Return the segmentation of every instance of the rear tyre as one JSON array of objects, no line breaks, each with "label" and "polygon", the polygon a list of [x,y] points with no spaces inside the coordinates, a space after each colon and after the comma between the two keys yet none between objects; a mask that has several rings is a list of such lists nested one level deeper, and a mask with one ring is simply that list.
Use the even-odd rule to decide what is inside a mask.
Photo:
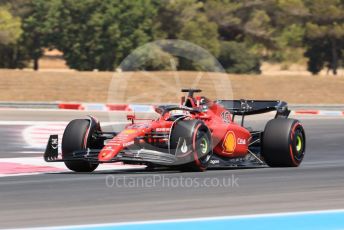
[{"label": "rear tyre", "polygon": [[[99,148],[100,143],[92,138],[93,133],[98,129],[100,129],[96,123],[94,119],[86,120],[88,119],[77,119],[71,121],[67,126],[64,132],[62,140],[62,158],[65,159],[72,158],[74,151],[86,150],[88,148]],[[92,172],[97,168],[99,164],[89,163],[88,161],[80,160],[75,161],[66,161],[64,162],[67,168],[73,171],[78,172]]]},{"label": "rear tyre", "polygon": [[208,128],[202,121],[196,120],[183,120],[177,122],[175,126],[173,127],[170,140],[170,148],[176,156],[178,160],[178,164],[177,168],[182,171],[205,171],[209,165],[211,157],[213,153],[212,148],[212,142],[210,130]]},{"label": "rear tyre", "polygon": [[305,132],[302,126],[298,120],[290,119],[277,118],[269,121],[266,126],[264,132],[262,140],[262,155],[264,158],[266,163],[271,167],[296,167],[300,165],[304,157],[306,146],[306,141]]}]

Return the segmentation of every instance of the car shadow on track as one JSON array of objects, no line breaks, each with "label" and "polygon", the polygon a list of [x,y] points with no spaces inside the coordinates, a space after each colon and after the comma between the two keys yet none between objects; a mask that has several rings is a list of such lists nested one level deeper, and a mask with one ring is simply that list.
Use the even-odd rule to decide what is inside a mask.
[{"label": "car shadow on track", "polygon": [[[143,168],[141,169],[129,169],[103,170],[92,172],[71,172],[73,171],[60,172],[44,173],[53,175],[54,174],[61,175],[65,174],[66,175],[104,175],[123,174],[162,174],[160,173],[169,174],[177,174],[175,173],[182,174],[198,173],[201,174],[206,172],[191,172],[175,170],[170,168],[168,168],[148,169]],[[243,170],[252,170],[264,168],[269,168],[265,166],[257,166],[253,167],[251,166],[249,167],[224,167],[212,168],[207,170],[208,172],[217,171],[224,171]]]}]

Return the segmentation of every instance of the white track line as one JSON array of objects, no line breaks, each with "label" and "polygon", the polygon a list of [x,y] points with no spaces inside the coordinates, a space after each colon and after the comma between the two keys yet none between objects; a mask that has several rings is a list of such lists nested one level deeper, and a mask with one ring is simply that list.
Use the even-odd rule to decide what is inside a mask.
[{"label": "white track line", "polygon": [[69,229],[79,229],[86,228],[88,229],[100,227],[118,227],[128,225],[137,225],[139,228],[139,225],[151,224],[172,223],[179,223],[188,222],[201,221],[226,220],[245,219],[257,218],[270,217],[285,217],[299,215],[325,214],[336,213],[344,213],[344,209],[334,209],[332,210],[324,210],[306,211],[286,212],[276,213],[254,214],[243,215],[225,216],[212,217],[196,218],[174,219],[166,220],[158,220],[142,221],[126,222],[99,224],[81,225],[59,226],[46,227],[34,228],[23,228],[21,229],[31,230],[35,229],[40,230],[55,230],[60,229],[58,230]]},{"label": "white track line", "polygon": [[[67,125],[68,123],[68,121],[0,121],[0,125],[47,125],[45,124],[54,125]],[[118,122],[101,122],[101,125],[105,126],[108,125],[127,124],[129,124],[129,122],[127,121],[120,121]]]},{"label": "white track line", "polygon": [[[32,168],[32,172],[20,172],[21,168],[16,174],[15,170],[8,173],[2,173],[0,168],[0,177],[15,176],[34,175],[38,174],[42,174],[54,172],[54,173],[63,172],[72,172],[67,169],[63,162],[48,162],[44,161],[43,156],[41,157],[33,157],[11,158],[0,158],[0,163],[17,164],[19,164],[14,166],[20,168],[21,164],[30,170],[30,165]],[[129,169],[142,169],[146,166],[138,165],[127,165],[120,163],[108,163],[100,164],[96,171],[120,170]],[[44,171],[38,167],[49,167]]]}]

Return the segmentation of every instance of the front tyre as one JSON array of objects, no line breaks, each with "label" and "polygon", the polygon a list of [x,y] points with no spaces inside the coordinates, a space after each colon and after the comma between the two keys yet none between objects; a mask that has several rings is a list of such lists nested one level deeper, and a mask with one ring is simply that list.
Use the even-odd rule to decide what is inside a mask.
[{"label": "front tyre", "polygon": [[300,165],[304,157],[306,148],[306,141],[305,132],[301,124],[298,120],[292,119],[288,119],[278,118],[269,121],[266,126],[264,131],[262,145],[262,155],[264,158],[266,163],[271,167],[296,167]]},{"label": "front tyre", "polygon": [[205,171],[209,165],[212,154],[212,143],[210,130],[208,128],[202,121],[196,120],[183,120],[177,122],[173,128],[171,134],[170,144],[170,148],[176,156],[178,160],[178,168],[182,171]]},{"label": "front tyre", "polygon": [[73,152],[76,151],[85,150],[88,148],[97,148],[100,143],[97,143],[97,141],[92,139],[93,133],[100,127],[96,123],[94,119],[77,119],[71,121],[67,126],[64,132],[62,140],[62,159],[66,159],[67,161],[64,162],[67,168],[73,171],[78,172],[92,172],[97,168],[99,164],[95,164],[84,160],[74,160],[68,161],[70,159],[73,157]]}]

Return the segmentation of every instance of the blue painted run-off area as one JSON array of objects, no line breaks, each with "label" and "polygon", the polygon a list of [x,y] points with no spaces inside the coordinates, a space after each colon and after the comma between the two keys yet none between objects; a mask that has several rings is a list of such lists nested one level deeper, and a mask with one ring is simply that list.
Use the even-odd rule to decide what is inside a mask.
[{"label": "blue painted run-off area", "polygon": [[298,213],[263,215],[252,216],[230,217],[209,218],[184,220],[162,221],[156,221],[131,223],[82,226],[68,227],[62,229],[72,229],[105,230],[111,229],[120,230],[134,230],[138,229],[143,230],[191,230],[189,229],[206,230],[251,229],[277,229],[281,230],[292,229],[308,229],[312,230],[325,229],[344,229],[344,210],[333,211]]}]

